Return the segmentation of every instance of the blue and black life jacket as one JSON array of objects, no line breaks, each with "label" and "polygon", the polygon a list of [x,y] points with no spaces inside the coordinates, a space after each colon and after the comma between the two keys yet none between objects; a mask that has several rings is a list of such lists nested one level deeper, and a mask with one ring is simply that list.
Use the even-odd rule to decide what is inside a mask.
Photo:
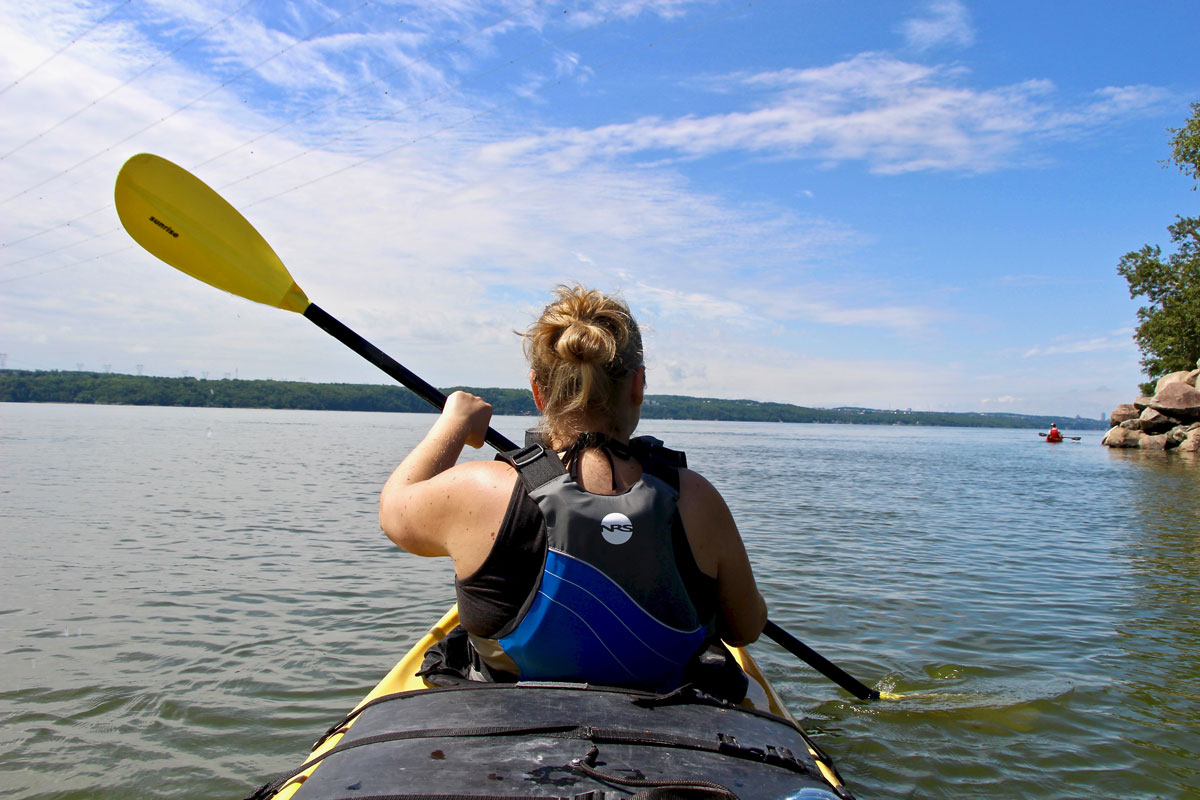
[{"label": "blue and black life jacket", "polygon": [[[668,450],[656,439],[641,437],[632,441],[629,450],[642,463],[643,475],[625,493],[601,496],[584,490],[555,453],[538,442],[498,457],[518,470],[524,490],[537,505],[544,520],[546,543],[542,572],[519,614],[486,642],[516,667],[522,680],[564,680],[652,689],[671,689],[679,685],[685,665],[706,646],[714,620],[702,618],[677,565],[676,547],[688,547],[678,516],[678,469],[687,463],[682,453]],[[695,567],[688,548],[685,562]]]}]

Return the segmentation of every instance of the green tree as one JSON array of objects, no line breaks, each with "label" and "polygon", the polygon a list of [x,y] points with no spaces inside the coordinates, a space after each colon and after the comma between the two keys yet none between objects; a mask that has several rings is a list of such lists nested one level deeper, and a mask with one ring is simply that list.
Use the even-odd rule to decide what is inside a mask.
[{"label": "green tree", "polygon": [[[1141,366],[1152,380],[1171,372],[1194,369],[1200,356],[1200,217],[1179,217],[1167,230],[1178,250],[1164,260],[1160,246],[1148,245],[1122,256],[1117,272],[1128,281],[1131,298],[1144,297],[1150,302],[1137,310],[1139,324],[1134,337],[1142,353]],[[1182,173],[1200,181],[1200,103],[1192,103],[1192,115],[1181,128],[1172,129],[1172,158]],[[1143,393],[1152,388],[1152,383],[1142,385]]]},{"label": "green tree", "polygon": [[[1193,114],[1181,128],[1170,130],[1174,135],[1171,141],[1172,145],[1172,159],[1183,174],[1188,175],[1200,182],[1200,103],[1191,103]],[[1197,186],[1193,185],[1192,190],[1196,190]]]}]

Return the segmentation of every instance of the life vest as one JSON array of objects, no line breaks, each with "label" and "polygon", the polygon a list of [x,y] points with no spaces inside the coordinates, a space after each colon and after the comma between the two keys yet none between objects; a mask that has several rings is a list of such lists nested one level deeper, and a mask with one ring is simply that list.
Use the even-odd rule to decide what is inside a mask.
[{"label": "life vest", "polygon": [[586,492],[563,466],[557,455],[539,443],[498,457],[516,467],[530,497],[536,502],[544,518],[547,546],[540,578],[518,617],[495,634],[493,641],[516,666],[521,680],[564,680],[652,689],[673,689],[679,685],[684,666],[707,645],[711,620],[701,620],[677,566],[672,533],[679,495],[677,467],[686,463],[682,453],[666,450],[659,441],[644,437],[631,443],[631,449],[643,464],[643,476],[621,495],[602,495]]}]

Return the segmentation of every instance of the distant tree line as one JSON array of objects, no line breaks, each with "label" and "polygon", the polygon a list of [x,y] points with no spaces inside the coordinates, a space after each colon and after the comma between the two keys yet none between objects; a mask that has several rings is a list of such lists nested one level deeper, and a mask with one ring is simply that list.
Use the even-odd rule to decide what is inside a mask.
[{"label": "distant tree line", "polygon": [[381,385],[318,384],[265,380],[203,380],[187,377],[175,378],[89,372],[0,370],[0,400],[7,402],[41,402],[203,407],[419,412],[429,408],[406,388]]},{"label": "distant tree line", "polygon": [[[31,402],[204,407],[292,409],[424,413],[434,411],[425,401],[403,387],[391,385],[323,384],[266,380],[211,380],[188,377],[174,378],[91,372],[0,370],[0,402]],[[986,414],[850,408],[818,409],[779,403],[648,394],[641,415],[647,419],[700,420],[1015,428],[1048,427],[1051,421],[1072,429],[1105,430],[1107,420],[994,413]],[[499,415],[535,416],[537,412],[529,390],[498,388],[454,387],[444,390],[464,389],[485,398]]]},{"label": "distant tree line", "polygon": [[1108,430],[1107,420],[1038,416],[1002,413],[937,412],[904,410],[886,410],[852,407],[825,409],[757,401],[716,399],[666,395],[648,395],[642,409],[642,417],[649,419],[686,419],[771,422],[884,425],[912,425],[956,427],[1023,428],[1038,427],[1047,428],[1052,421],[1062,427],[1090,430]]}]

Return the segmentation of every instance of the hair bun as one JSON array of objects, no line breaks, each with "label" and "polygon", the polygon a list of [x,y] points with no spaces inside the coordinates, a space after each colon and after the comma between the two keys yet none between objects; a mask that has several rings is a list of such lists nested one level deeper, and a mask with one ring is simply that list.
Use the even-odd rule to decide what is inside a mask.
[{"label": "hair bun", "polygon": [[581,431],[573,429],[575,422],[582,419],[601,432],[613,433],[621,428],[624,413],[621,386],[631,369],[642,363],[642,340],[637,324],[623,301],[577,285],[556,287],[554,299],[523,335],[534,379],[543,392],[543,430],[551,441],[569,443]]},{"label": "hair bun", "polygon": [[560,358],[569,363],[588,364],[603,366],[610,364],[617,356],[617,344],[615,334],[606,327],[594,321],[577,318],[562,329],[555,344],[555,352]]}]

